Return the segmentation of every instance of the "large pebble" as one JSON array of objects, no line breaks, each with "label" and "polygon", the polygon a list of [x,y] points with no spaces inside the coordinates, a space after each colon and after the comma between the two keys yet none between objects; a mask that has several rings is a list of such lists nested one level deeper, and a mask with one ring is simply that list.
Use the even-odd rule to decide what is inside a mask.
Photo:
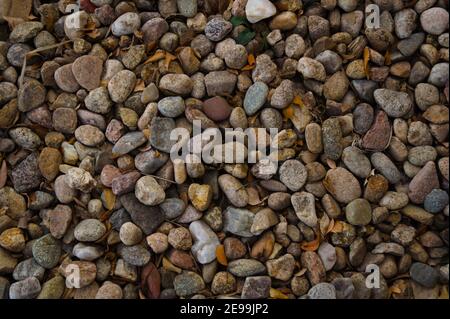
[{"label": "large pebble", "polygon": [[75,227],[74,234],[75,238],[80,241],[87,242],[94,242],[100,239],[104,235],[106,231],[106,227],[103,223],[96,219],[87,219],[82,221]]},{"label": "large pebble", "polygon": [[9,293],[9,299],[34,299],[39,294],[41,290],[41,286],[39,280],[35,277],[30,277],[23,280],[15,282],[10,286]]},{"label": "large pebble", "polygon": [[258,112],[259,109],[265,104],[267,96],[269,92],[268,86],[263,82],[255,82],[247,91],[245,97],[243,106],[247,114],[251,116]]},{"label": "large pebble", "polygon": [[100,58],[93,55],[85,55],[87,56],[82,56],[75,60],[72,65],[72,72],[79,85],[89,91],[96,89],[100,85],[100,81],[103,69],[103,62]]},{"label": "large pebble", "polygon": [[408,195],[412,203],[419,204],[423,203],[427,195],[434,189],[439,187],[439,180],[437,174],[435,162],[431,162],[426,163],[424,167],[416,174],[409,184]]},{"label": "large pebble", "polygon": [[358,181],[349,171],[344,168],[338,167],[328,171],[325,178],[323,182],[325,187],[330,194],[338,201],[342,203],[348,203],[357,198],[361,197],[361,189],[360,185]]},{"label": "large pebble", "polygon": [[112,34],[118,37],[125,35],[133,34],[134,32],[138,30],[141,24],[141,20],[138,14],[134,12],[127,12],[122,15],[114,21],[114,22],[111,26],[111,30]]},{"label": "large pebble", "polygon": [[410,97],[407,93],[394,91],[387,89],[377,89],[374,93],[375,100],[380,107],[385,111],[388,116],[396,118],[401,117],[407,114],[411,110],[413,103]]},{"label": "large pebble", "polygon": [[433,7],[423,12],[420,17],[420,21],[423,29],[428,33],[434,35],[441,35],[444,31],[448,29],[449,19],[449,15],[448,11],[443,8],[437,7]]},{"label": "large pebble", "polygon": [[276,8],[272,2],[268,0],[248,0],[245,8],[245,12],[247,19],[250,23],[255,23],[270,17],[276,14]]},{"label": "large pebble", "polygon": [[248,195],[246,189],[242,185],[240,181],[231,175],[227,174],[223,174],[218,178],[218,182],[221,189],[225,194],[232,205],[236,207],[245,207],[248,202]]},{"label": "large pebble", "polygon": [[314,227],[318,224],[318,219],[316,215],[315,200],[313,194],[306,192],[299,193],[294,193],[291,197],[291,202],[294,209],[298,218],[309,227]]},{"label": "large pebble", "polygon": [[135,195],[138,200],[142,203],[149,206],[153,206],[161,204],[165,198],[165,193],[163,189],[153,177],[149,176],[144,176],[139,179],[136,183],[135,190]]},{"label": "large pebble", "polygon": [[119,103],[123,103],[133,91],[135,86],[136,80],[136,75],[132,72],[128,70],[123,70],[114,75],[111,79],[108,84],[108,90],[111,98],[113,102]]},{"label": "large pebble", "polygon": [[244,209],[235,208],[230,206],[223,212],[223,230],[239,236],[246,237],[253,237],[253,232],[252,234],[251,229],[253,222],[254,218],[254,214],[248,210]]},{"label": "large pebble", "polygon": [[296,160],[286,160],[281,166],[279,170],[280,180],[283,184],[287,186],[291,191],[297,191],[301,189],[305,185],[308,175],[307,171],[304,165],[300,161]]}]

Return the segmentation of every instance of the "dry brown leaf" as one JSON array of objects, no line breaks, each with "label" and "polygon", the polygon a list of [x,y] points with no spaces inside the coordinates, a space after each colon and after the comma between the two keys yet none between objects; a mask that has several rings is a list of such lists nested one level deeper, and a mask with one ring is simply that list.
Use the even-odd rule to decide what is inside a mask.
[{"label": "dry brown leaf", "polygon": [[274,288],[270,288],[270,298],[277,299],[288,299],[288,296],[283,293],[279,290]]},{"label": "dry brown leaf", "polygon": [[2,0],[0,3],[0,18],[10,17],[13,18],[21,18],[26,20],[30,17],[33,1],[34,0]]},{"label": "dry brown leaf", "polygon": [[228,265],[228,262],[225,254],[224,247],[223,245],[218,245],[216,248],[216,256],[217,260],[221,265],[226,266]]},{"label": "dry brown leaf", "polygon": [[294,277],[300,277],[304,275],[307,271],[307,268],[302,268],[300,271],[295,274],[294,273]]},{"label": "dry brown leaf", "polygon": [[390,50],[387,50],[384,57],[385,57],[385,65],[390,65],[392,63],[391,54]]},{"label": "dry brown leaf", "polygon": [[7,164],[6,160],[3,160],[0,169],[0,189],[4,187],[6,183],[7,179]]},{"label": "dry brown leaf", "polygon": [[255,59],[254,55],[253,54],[249,54],[247,60],[248,60],[248,64],[252,66],[253,65],[254,65],[256,60]]},{"label": "dry brown leaf", "polygon": [[144,65],[151,63],[156,62],[165,58],[165,52],[161,50],[158,50],[144,62]]},{"label": "dry brown leaf", "polygon": [[294,117],[294,113],[293,106],[291,105],[287,107],[282,111],[285,121],[292,119]]},{"label": "dry brown leaf", "polygon": [[249,54],[247,60],[248,62],[249,63],[240,70],[245,71],[251,70],[255,68],[255,58],[253,54]]},{"label": "dry brown leaf", "polygon": [[443,285],[441,288],[441,293],[440,291],[439,299],[447,299],[448,301],[449,297],[448,287],[447,285]]},{"label": "dry brown leaf", "polygon": [[248,65],[244,66],[242,69],[241,67],[241,71],[247,71],[252,70],[256,67],[255,66]]},{"label": "dry brown leaf", "polygon": [[335,161],[332,160],[327,158],[326,161],[328,166],[332,169],[336,168],[337,167]]},{"label": "dry brown leaf", "polygon": [[102,35],[99,29],[95,29],[91,31],[86,33],[87,36],[93,39],[96,39]]},{"label": "dry brown leaf", "polygon": [[335,223],[335,220],[333,219],[332,218],[329,224],[328,228],[325,234],[327,234],[331,232],[334,227]]},{"label": "dry brown leaf", "polygon": [[11,30],[15,28],[18,25],[26,21],[22,18],[6,16],[4,16],[3,18],[6,22],[7,20],[8,25]]},{"label": "dry brown leaf", "polygon": [[294,97],[293,104],[298,105],[300,107],[304,107],[304,103],[302,99],[299,95],[298,95]]},{"label": "dry brown leaf", "polygon": [[309,242],[305,242],[301,244],[301,249],[307,251],[315,251],[319,248],[320,244],[320,242],[321,238],[320,233],[314,240]]},{"label": "dry brown leaf", "polygon": [[140,92],[144,91],[145,87],[145,82],[141,79],[139,79],[136,84],[134,90],[134,92]]},{"label": "dry brown leaf", "polygon": [[370,51],[369,47],[365,47],[364,50],[363,54],[364,68],[365,74],[367,78],[368,81],[370,78],[369,62],[370,58]]},{"label": "dry brown leaf", "polygon": [[165,54],[165,67],[168,69],[170,65],[171,62],[177,59],[177,57],[167,52]]},{"label": "dry brown leaf", "polygon": [[336,221],[335,220],[334,225],[330,232],[333,233],[340,233],[344,231],[345,227],[345,223],[341,221]]},{"label": "dry brown leaf", "polygon": [[112,191],[111,189],[107,188],[106,187],[103,191],[103,195],[104,203],[106,209],[111,210],[115,207],[116,197],[116,196]]},{"label": "dry brown leaf", "polygon": [[172,271],[178,273],[178,274],[182,272],[182,269],[178,267],[177,267],[170,262],[166,257],[163,257],[162,264],[163,268],[165,268],[167,270]]}]

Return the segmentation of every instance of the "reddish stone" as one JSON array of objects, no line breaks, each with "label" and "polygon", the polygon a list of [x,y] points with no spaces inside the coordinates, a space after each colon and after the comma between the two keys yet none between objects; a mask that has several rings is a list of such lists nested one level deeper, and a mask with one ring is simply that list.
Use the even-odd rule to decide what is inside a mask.
[{"label": "reddish stone", "polygon": [[420,204],[424,202],[425,198],[432,190],[436,188],[440,188],[440,186],[435,163],[429,160],[425,165],[414,177],[411,181],[409,185],[409,190],[408,195],[411,201],[416,204]]},{"label": "reddish stone", "polygon": [[390,123],[388,117],[384,111],[379,111],[375,118],[371,128],[367,132],[364,136],[362,140],[362,146],[363,148],[375,151],[383,151],[389,144],[391,133],[391,128]]},{"label": "reddish stone", "polygon": [[225,99],[219,96],[217,96],[204,101],[203,108],[204,113],[211,119],[215,121],[221,121],[226,120],[230,116],[232,109],[231,107]]}]

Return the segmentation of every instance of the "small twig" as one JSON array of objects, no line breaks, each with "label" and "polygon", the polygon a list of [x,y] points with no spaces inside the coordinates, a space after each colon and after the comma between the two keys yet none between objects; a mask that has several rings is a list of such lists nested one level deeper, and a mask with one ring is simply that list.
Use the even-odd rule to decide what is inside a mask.
[{"label": "small twig", "polygon": [[173,184],[178,184],[174,181],[170,180],[154,175],[148,175],[146,176],[150,176],[156,179],[159,179],[164,181],[169,182]]},{"label": "small twig", "polygon": [[73,41],[72,40],[68,40],[60,43],[41,47],[38,48],[29,52],[25,55],[20,76],[18,82],[20,88],[23,84],[23,80],[25,75],[25,71],[27,64],[27,58],[28,58],[34,54],[56,48],[69,43]]}]

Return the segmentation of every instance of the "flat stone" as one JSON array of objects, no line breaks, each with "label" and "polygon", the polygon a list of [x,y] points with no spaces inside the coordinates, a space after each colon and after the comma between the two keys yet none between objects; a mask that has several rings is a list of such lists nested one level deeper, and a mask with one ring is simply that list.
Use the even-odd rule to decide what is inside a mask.
[{"label": "flat stone", "polygon": [[299,193],[294,193],[291,197],[291,202],[295,212],[300,221],[311,227],[315,227],[318,223],[318,219],[316,213],[315,202],[314,195],[310,193],[306,192],[301,192]]},{"label": "flat stone", "polygon": [[41,290],[41,286],[39,280],[35,277],[30,277],[23,280],[15,282],[16,283],[11,284],[9,292],[9,299],[32,299],[36,297]]},{"label": "flat stone", "polygon": [[242,289],[241,298],[244,299],[264,299],[269,297],[270,290],[271,284],[271,278],[267,276],[254,276],[252,277],[247,277],[245,280],[244,285]]},{"label": "flat stone", "polygon": [[390,141],[391,133],[391,128],[390,123],[388,117],[386,113],[381,111],[376,114],[373,124],[368,131],[367,131],[362,140],[362,147],[369,150],[378,151],[382,151],[386,149]]},{"label": "flat stone", "polygon": [[422,204],[429,193],[434,189],[439,187],[439,180],[437,175],[436,166],[434,162],[428,162],[414,177],[409,184],[409,188],[408,195],[411,201],[416,204]]},{"label": "flat stone", "polygon": [[120,196],[120,201],[125,209],[130,215],[133,222],[140,227],[143,232],[147,235],[152,234],[160,225],[164,220],[164,214],[158,207],[154,206],[147,206],[143,204],[137,199],[133,193],[129,193],[124,195]]},{"label": "flat stone", "polygon": [[407,93],[394,91],[387,89],[378,89],[374,91],[374,96],[375,100],[380,107],[385,111],[388,116],[396,118],[401,117],[407,114],[411,110],[413,103],[410,97]]},{"label": "flat stone", "polygon": [[228,263],[227,271],[238,277],[247,277],[256,275],[260,274],[264,272],[266,268],[265,267],[262,263],[256,260],[252,259],[238,259]]},{"label": "flat stone", "polygon": [[328,171],[324,180],[323,183],[328,192],[338,201],[342,203],[348,203],[357,198],[361,197],[361,189],[360,185],[358,181],[349,171],[344,168],[337,167],[339,168],[332,169]]},{"label": "flat stone", "polygon": [[244,209],[240,209],[230,206],[223,212],[223,224],[224,222],[223,230],[239,236],[246,237],[251,237],[254,235],[251,231],[251,227],[253,223],[254,214],[248,210]]},{"label": "flat stone", "polygon": [[103,61],[96,56],[92,55],[86,55],[78,58],[73,62],[72,67],[72,72],[79,85],[89,91],[96,89],[100,85],[100,81],[103,69]]},{"label": "flat stone", "polygon": [[434,287],[438,282],[439,278],[439,272],[434,268],[430,266],[423,263],[417,262],[413,263],[410,269],[410,274],[412,279],[416,282],[420,284],[425,287],[430,288]]}]

